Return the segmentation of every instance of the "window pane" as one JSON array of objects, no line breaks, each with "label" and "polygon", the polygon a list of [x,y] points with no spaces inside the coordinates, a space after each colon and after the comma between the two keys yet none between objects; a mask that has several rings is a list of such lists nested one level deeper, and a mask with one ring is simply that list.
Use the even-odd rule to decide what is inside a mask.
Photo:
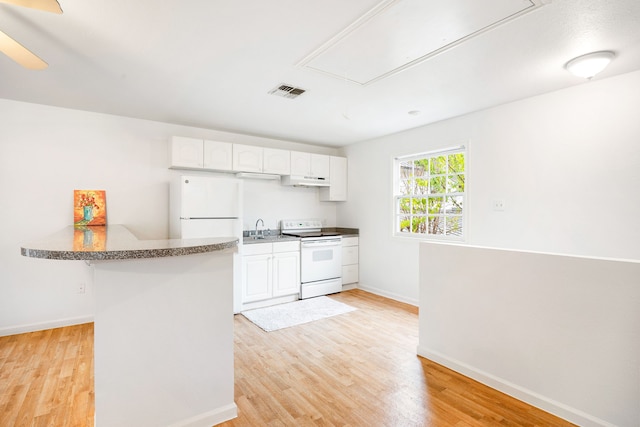
[{"label": "window pane", "polygon": [[401,216],[399,219],[399,231],[405,233],[409,233],[410,231],[410,217],[408,216]]},{"label": "window pane", "polygon": [[430,214],[434,214],[441,213],[443,205],[443,198],[441,197],[429,197],[428,200],[428,213]]},{"label": "window pane", "polygon": [[465,159],[463,153],[455,153],[457,154],[452,154],[448,156],[448,161],[449,173],[461,173],[465,171]]},{"label": "window pane", "polygon": [[449,196],[446,198],[445,211],[448,214],[461,214],[463,209],[463,204],[464,196]]},{"label": "window pane", "polygon": [[447,192],[452,193],[460,192],[464,192],[465,179],[465,175],[461,174],[456,175],[449,175],[447,178]]},{"label": "window pane", "polygon": [[446,192],[446,177],[438,177],[434,178],[430,178],[430,193],[433,194],[442,194]]},{"label": "window pane", "polygon": [[430,160],[430,174],[442,174],[446,173],[447,157],[445,156],[440,156],[436,157],[432,157]]},{"label": "window pane", "polygon": [[415,171],[414,172],[416,177],[422,177],[427,175],[428,167],[428,159],[422,159],[414,161],[414,167]]},{"label": "window pane", "polygon": [[462,217],[458,216],[454,217],[446,217],[446,230],[447,228],[446,234],[449,235],[462,236],[463,227],[462,226]]},{"label": "window pane", "polygon": [[409,195],[414,194],[414,188],[415,182],[412,180],[404,180],[404,179],[400,181],[399,188],[399,194],[402,195]]},{"label": "window pane", "polygon": [[429,216],[428,221],[428,233],[431,234],[444,234],[444,218],[437,216]]},{"label": "window pane", "polygon": [[403,179],[407,179],[412,177],[413,173],[412,174],[413,168],[413,162],[409,161],[405,161],[401,162],[399,167],[400,177]]},{"label": "window pane", "polygon": [[417,178],[415,184],[414,190],[414,194],[427,194],[428,192],[428,180],[420,178]]},{"label": "window pane", "polygon": [[398,209],[398,213],[405,214],[409,214],[411,210],[411,199],[409,198],[400,198],[398,202],[399,204]]},{"label": "window pane", "polygon": [[415,214],[425,214],[426,212],[427,199],[425,198],[416,198],[412,199],[412,213]]},{"label": "window pane", "polygon": [[412,231],[413,233],[417,233],[424,234],[426,231],[426,227],[425,222],[426,218],[422,216],[423,217],[413,217],[412,220]]}]

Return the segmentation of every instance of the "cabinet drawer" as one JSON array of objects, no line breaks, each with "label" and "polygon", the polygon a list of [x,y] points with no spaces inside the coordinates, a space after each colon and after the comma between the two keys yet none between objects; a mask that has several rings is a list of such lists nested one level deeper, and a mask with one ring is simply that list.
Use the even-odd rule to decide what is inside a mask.
[{"label": "cabinet drawer", "polygon": [[299,251],[300,243],[299,241],[288,241],[284,242],[277,242],[273,243],[273,252],[275,253],[288,252],[292,252]]},{"label": "cabinet drawer", "polygon": [[359,237],[343,237],[342,241],[342,245],[343,247],[354,246],[358,246],[359,242]]},{"label": "cabinet drawer", "polygon": [[349,246],[342,248],[342,265],[358,264],[358,254],[359,250],[358,246]]},{"label": "cabinet drawer", "polygon": [[267,254],[271,254],[273,250],[273,243],[251,243],[253,244],[243,245],[242,250],[242,255],[254,255]]},{"label": "cabinet drawer", "polygon": [[356,283],[359,279],[358,264],[351,264],[353,265],[343,266],[342,269],[342,281],[343,285],[345,284]]}]

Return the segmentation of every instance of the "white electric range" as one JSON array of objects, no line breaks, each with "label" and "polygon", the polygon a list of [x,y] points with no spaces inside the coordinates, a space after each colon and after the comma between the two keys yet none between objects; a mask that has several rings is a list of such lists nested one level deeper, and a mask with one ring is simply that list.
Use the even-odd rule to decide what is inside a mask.
[{"label": "white electric range", "polygon": [[300,237],[301,241],[301,289],[300,298],[304,299],[338,292],[342,291],[342,238],[338,232],[322,232],[322,222],[318,220],[281,220],[281,234]]}]

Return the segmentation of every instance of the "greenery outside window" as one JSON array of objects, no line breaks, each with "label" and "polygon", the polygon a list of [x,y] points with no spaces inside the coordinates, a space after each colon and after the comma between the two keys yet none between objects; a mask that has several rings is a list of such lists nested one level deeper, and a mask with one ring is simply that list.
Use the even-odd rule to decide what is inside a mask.
[{"label": "greenery outside window", "polygon": [[463,240],[465,219],[465,186],[466,180],[465,147],[457,148],[396,158],[394,168],[394,211],[394,235],[427,238],[437,238],[449,240]]}]

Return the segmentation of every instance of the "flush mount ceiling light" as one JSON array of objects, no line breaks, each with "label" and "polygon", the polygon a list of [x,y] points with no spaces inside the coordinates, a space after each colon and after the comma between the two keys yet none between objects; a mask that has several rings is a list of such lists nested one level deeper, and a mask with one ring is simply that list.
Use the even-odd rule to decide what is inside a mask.
[{"label": "flush mount ceiling light", "polygon": [[610,51],[600,51],[587,54],[574,58],[565,64],[565,68],[574,75],[585,78],[590,79],[603,70],[612,60],[615,56],[614,52]]}]

